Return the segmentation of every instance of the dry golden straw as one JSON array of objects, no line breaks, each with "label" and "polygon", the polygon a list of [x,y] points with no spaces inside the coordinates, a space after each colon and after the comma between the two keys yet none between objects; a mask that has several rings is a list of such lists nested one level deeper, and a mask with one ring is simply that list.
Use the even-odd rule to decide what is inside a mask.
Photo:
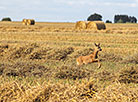
[{"label": "dry golden straw", "polygon": [[27,25],[27,19],[23,19],[22,23],[24,24],[22,25]]},{"label": "dry golden straw", "polygon": [[86,29],[87,22],[85,21],[79,21],[77,22],[76,23],[75,28],[78,29]]}]

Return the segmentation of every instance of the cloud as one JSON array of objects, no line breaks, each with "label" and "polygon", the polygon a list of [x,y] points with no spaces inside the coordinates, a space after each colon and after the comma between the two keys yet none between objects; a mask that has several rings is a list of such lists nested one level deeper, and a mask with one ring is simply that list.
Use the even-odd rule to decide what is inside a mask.
[{"label": "cloud", "polygon": [[133,1],[131,0],[127,0],[127,2],[124,2],[124,0],[120,1],[122,0],[115,0],[117,1],[109,0],[104,1],[106,0],[98,0],[100,1],[94,0],[84,0],[86,1],[82,0],[68,0],[70,1],[63,0],[59,0],[54,2],[61,3],[62,3],[66,5],[75,6],[81,6],[79,7],[84,6],[95,6],[93,5],[102,6],[115,6],[122,7],[120,6],[127,7],[137,7],[138,3],[138,0]]},{"label": "cloud", "polygon": [[135,3],[116,3],[106,2],[102,4],[106,6],[111,6],[124,7],[137,7],[137,4]]},{"label": "cloud", "polygon": [[6,7],[2,6],[0,6],[0,10],[6,10]]}]

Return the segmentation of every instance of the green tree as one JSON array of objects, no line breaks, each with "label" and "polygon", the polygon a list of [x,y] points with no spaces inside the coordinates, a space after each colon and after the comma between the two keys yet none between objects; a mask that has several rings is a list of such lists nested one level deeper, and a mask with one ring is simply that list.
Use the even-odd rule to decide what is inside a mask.
[{"label": "green tree", "polygon": [[102,16],[99,14],[95,13],[91,15],[87,18],[87,21],[102,21]]},{"label": "green tree", "polygon": [[112,23],[112,21],[108,20],[106,20],[106,23]]},{"label": "green tree", "polygon": [[11,18],[7,17],[6,17],[1,20],[2,21],[12,21]]},{"label": "green tree", "polygon": [[119,23],[124,23],[122,19],[120,19],[116,22]]}]

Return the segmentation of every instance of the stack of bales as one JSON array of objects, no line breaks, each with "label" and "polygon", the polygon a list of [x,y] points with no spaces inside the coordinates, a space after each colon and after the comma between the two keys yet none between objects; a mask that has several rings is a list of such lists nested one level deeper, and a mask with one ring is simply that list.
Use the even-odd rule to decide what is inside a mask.
[{"label": "stack of bales", "polygon": [[33,19],[23,19],[22,23],[24,24],[22,25],[34,25],[35,24],[35,20]]},{"label": "stack of bales", "polygon": [[76,25],[75,28],[78,29],[86,29],[99,30],[103,30],[101,29],[105,30],[106,28],[105,23],[101,21],[78,21],[77,23],[76,21]]}]

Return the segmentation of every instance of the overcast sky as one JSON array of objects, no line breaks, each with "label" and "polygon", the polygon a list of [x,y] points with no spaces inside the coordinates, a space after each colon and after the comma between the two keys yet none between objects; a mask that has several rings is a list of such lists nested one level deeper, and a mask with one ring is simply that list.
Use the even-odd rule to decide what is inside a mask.
[{"label": "overcast sky", "polygon": [[81,20],[87,20],[88,16],[89,16],[94,13],[98,13],[102,15],[104,21],[108,19],[113,21],[115,13],[116,14],[126,14],[130,16],[134,16],[138,18],[138,0],[0,0],[0,19],[2,19],[4,17],[11,17],[12,20],[16,21],[20,21],[24,18],[32,18],[36,20],[37,21],[56,22],[75,22]]}]

